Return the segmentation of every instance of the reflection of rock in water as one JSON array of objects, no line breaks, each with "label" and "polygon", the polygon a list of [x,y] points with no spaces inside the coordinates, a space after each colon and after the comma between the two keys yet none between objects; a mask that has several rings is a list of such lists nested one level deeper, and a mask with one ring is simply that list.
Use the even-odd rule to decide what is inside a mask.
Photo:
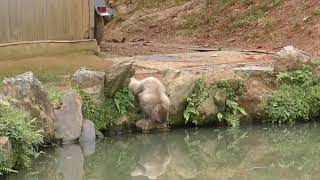
[{"label": "reflection of rock in water", "polygon": [[83,153],[84,157],[87,157],[93,154],[94,152],[95,154],[96,142],[95,140],[91,141],[81,142],[80,143]]},{"label": "reflection of rock in water", "polygon": [[83,178],[83,171],[84,159],[81,148],[79,145],[73,144],[67,144],[69,145],[65,145],[61,148],[57,149],[56,154],[57,152],[57,172],[58,176],[65,180],[82,180]]},{"label": "reflection of rock in water", "polygon": [[166,141],[164,140],[159,136],[153,136],[149,137],[145,136],[147,137],[142,138],[143,144],[142,150],[135,170],[131,172],[131,176],[145,176],[149,178],[150,179],[156,179],[161,176],[164,175],[171,160],[171,157]]}]

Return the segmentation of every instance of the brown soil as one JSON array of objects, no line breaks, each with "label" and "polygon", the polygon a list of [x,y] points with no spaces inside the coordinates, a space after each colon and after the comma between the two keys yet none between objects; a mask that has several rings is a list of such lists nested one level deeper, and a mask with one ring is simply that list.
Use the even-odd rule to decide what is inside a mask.
[{"label": "brown soil", "polygon": [[[118,7],[119,16],[106,27],[104,41],[101,46],[102,50],[107,52],[111,56],[130,56],[144,54],[151,54],[185,52],[187,50],[146,46],[145,42],[171,44],[195,45],[209,47],[221,47],[251,49],[277,50],[283,46],[292,45],[315,54],[320,55],[320,4],[319,0],[283,0],[279,5],[272,5],[276,0],[253,0],[241,2],[234,0],[225,1],[226,3],[221,5],[214,0],[209,1],[203,0],[180,0],[178,4],[174,5],[171,3],[167,5],[169,1],[164,1],[163,5],[156,4],[143,7],[145,5],[132,0],[132,4],[128,1],[120,1],[115,5]],[[248,24],[235,26],[234,23],[248,21]],[[264,10],[263,2],[269,2],[268,6],[273,6]],[[261,16],[258,13],[263,10],[265,14]],[[127,39],[124,43],[120,43],[123,38]],[[130,9],[123,13],[124,7]],[[122,3],[120,2],[126,2],[126,5]]]}]

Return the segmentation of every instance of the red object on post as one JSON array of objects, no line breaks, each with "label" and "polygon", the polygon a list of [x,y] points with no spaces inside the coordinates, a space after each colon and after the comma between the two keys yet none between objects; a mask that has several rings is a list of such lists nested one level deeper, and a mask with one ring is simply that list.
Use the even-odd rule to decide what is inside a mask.
[{"label": "red object on post", "polygon": [[101,13],[105,13],[106,11],[106,7],[97,7],[98,11]]}]

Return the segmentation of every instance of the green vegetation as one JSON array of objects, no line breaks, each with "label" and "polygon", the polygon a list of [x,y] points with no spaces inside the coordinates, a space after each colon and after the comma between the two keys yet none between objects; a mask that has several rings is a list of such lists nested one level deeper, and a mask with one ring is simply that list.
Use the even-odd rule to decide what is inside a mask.
[{"label": "green vegetation", "polygon": [[135,107],[138,107],[134,96],[132,92],[127,88],[129,87],[124,87],[115,93],[114,97],[106,100],[102,107],[97,106],[85,92],[79,88],[77,89],[81,96],[83,100],[83,113],[84,117],[93,121],[97,129],[102,130],[100,129],[105,129],[113,126],[118,118],[123,114],[129,115],[129,118],[138,119],[141,115],[140,111]]},{"label": "green vegetation", "polygon": [[[225,90],[227,94],[226,105],[226,110],[222,113],[218,113],[217,118],[220,122],[226,122],[229,126],[234,127],[239,126],[240,119],[242,115],[247,115],[244,109],[239,106],[238,102],[239,96],[241,96],[244,90],[244,86],[242,82],[238,82],[236,89],[232,86],[230,82],[221,82],[216,85],[211,86],[207,84],[202,80],[199,80],[196,84],[195,88],[193,92],[187,99],[187,106],[184,112],[185,123],[189,123],[190,119],[193,124],[197,125],[203,120],[203,116],[199,110],[199,105],[205,100],[209,97],[209,92],[217,89],[221,89]],[[214,120],[216,118],[211,118]]]},{"label": "green vegetation", "polygon": [[188,15],[185,19],[184,23],[182,24],[182,28],[189,30],[195,30],[204,25],[207,25],[215,22],[217,15],[215,12],[212,12],[208,14],[207,13],[201,14],[196,14]]},{"label": "green vegetation", "polygon": [[280,89],[274,92],[271,97],[268,103],[267,112],[269,114],[270,120],[274,123],[280,123],[278,124],[287,123],[292,124],[297,121],[302,120],[306,121],[320,116],[320,86],[319,81],[312,72],[312,67],[304,65],[302,69],[300,69],[290,72],[280,72],[277,76],[278,81],[282,83]]},{"label": "green vegetation", "polygon": [[237,82],[235,89],[231,84],[230,82],[225,81],[217,84],[217,87],[225,90],[227,94],[226,107],[226,111],[223,113],[218,113],[217,118],[221,121],[223,120],[227,122],[229,126],[235,127],[239,126],[241,116],[245,115],[246,116],[247,114],[245,110],[241,107],[240,106],[238,102],[239,98],[243,93],[244,91],[244,83],[241,81]]},{"label": "green vegetation", "polygon": [[279,5],[284,1],[282,0],[264,0],[259,4],[249,9],[250,10],[234,21],[232,25],[236,28],[240,28],[252,25],[257,22],[262,18],[266,16],[268,12],[274,8],[275,7]]},{"label": "green vegetation", "polygon": [[202,80],[198,80],[196,83],[193,93],[187,98],[187,102],[188,104],[183,114],[185,121],[185,123],[187,123],[191,120],[193,124],[198,125],[201,120],[203,119],[202,114],[200,114],[199,107],[200,104],[209,97],[209,95],[210,87]]},{"label": "green vegetation", "polygon": [[122,89],[115,93],[114,98],[114,102],[120,114],[122,114],[127,113],[127,112],[130,108],[134,108],[134,104],[135,98],[134,94],[130,91],[128,87],[126,87]]},{"label": "green vegetation", "polygon": [[[43,136],[40,134],[43,132],[35,127],[34,122],[36,120],[32,120],[29,114],[23,111],[20,111],[12,107],[0,106],[0,136],[5,136],[9,138],[12,146],[12,152],[11,157],[2,167],[1,165],[1,170],[10,171],[11,168],[18,168],[27,167],[31,165],[31,158],[36,150],[35,146],[43,142]],[[3,153],[1,153],[0,161],[3,161]]]},{"label": "green vegetation", "polygon": [[49,88],[48,91],[48,96],[49,100],[57,100],[61,99],[64,95],[64,93],[55,88]]},{"label": "green vegetation", "polygon": [[277,80],[281,82],[283,84],[288,84],[292,86],[298,86],[305,87],[312,86],[316,84],[317,78],[313,75],[313,71],[312,67],[305,65],[303,65],[302,69],[294,70],[296,71],[286,72],[280,72],[277,76]]},{"label": "green vegetation", "polygon": [[38,79],[40,81],[43,83],[59,82],[63,80],[62,79],[60,75],[56,73],[47,71],[39,71],[35,72],[35,75]]}]

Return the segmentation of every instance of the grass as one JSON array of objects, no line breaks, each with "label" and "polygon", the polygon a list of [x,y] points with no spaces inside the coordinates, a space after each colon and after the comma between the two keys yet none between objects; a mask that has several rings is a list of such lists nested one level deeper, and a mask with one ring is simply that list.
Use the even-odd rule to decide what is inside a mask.
[{"label": "grass", "polygon": [[51,88],[48,89],[48,96],[49,100],[57,100],[61,99],[64,95],[64,93],[56,88],[51,87]]},{"label": "grass", "polygon": [[255,6],[241,16],[232,23],[232,26],[235,28],[240,28],[249,26],[254,24],[258,22],[259,20],[267,15],[267,13],[275,7],[279,5],[284,1],[282,0],[264,0],[259,4]]}]

